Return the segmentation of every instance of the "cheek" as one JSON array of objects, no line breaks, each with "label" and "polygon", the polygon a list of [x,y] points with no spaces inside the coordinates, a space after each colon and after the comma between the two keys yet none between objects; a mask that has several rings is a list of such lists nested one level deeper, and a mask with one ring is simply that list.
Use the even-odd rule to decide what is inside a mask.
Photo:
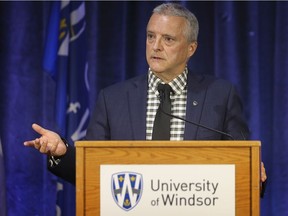
[{"label": "cheek", "polygon": [[168,57],[172,60],[176,60],[181,59],[183,58],[185,54],[184,54],[183,50],[182,50],[178,48],[176,49],[170,49],[166,50],[166,53]]},{"label": "cheek", "polygon": [[150,44],[146,42],[146,55],[149,53],[151,53],[151,45]]},{"label": "cheek", "polygon": [[188,58],[188,54],[187,49],[186,47],[180,47],[176,49],[175,49],[170,52],[172,56],[173,54],[174,58],[175,59],[186,59]]},{"label": "cheek", "polygon": [[146,46],[146,57],[147,61],[149,61],[150,51],[149,47],[148,46],[147,44]]}]

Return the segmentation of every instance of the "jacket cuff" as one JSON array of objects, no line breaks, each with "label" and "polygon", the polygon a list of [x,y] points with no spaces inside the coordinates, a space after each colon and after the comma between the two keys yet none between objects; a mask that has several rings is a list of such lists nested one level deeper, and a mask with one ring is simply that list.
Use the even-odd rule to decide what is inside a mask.
[{"label": "jacket cuff", "polygon": [[[61,156],[48,156],[48,166],[49,168],[53,168],[57,166],[61,163],[61,158],[65,157],[65,155]],[[61,138],[65,145],[67,149],[66,153],[66,155],[69,150],[68,147],[69,149],[69,145],[66,139],[62,138]]]}]

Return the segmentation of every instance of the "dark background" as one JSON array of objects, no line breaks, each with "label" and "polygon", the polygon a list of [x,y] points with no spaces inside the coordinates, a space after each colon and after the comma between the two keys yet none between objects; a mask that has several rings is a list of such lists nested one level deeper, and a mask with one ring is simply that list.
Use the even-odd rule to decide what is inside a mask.
[{"label": "dark background", "polygon": [[[257,2],[245,1],[239,2],[219,1],[202,2],[182,1],[197,17],[200,23],[199,46],[189,65],[195,73],[204,73],[227,79],[235,84],[242,98],[246,117],[254,140],[262,140],[262,159],[266,166],[268,177],[266,196],[261,201],[261,216],[288,216],[288,146],[287,113],[288,103],[287,99],[288,67],[288,2]],[[6,183],[6,207],[8,215],[55,215],[55,208],[57,187],[56,178],[46,170],[46,157],[29,148],[23,147],[23,141],[35,138],[36,134],[31,129],[31,124],[36,122],[55,131],[54,105],[55,82],[42,70],[42,63],[47,24],[51,2],[0,2],[0,117],[1,137],[4,155]],[[87,33],[90,91],[89,99],[92,110],[99,89],[119,81],[147,72],[147,64],[145,58],[145,49],[146,25],[154,7],[163,2],[141,1],[119,2],[97,2],[87,1],[86,6]]]}]

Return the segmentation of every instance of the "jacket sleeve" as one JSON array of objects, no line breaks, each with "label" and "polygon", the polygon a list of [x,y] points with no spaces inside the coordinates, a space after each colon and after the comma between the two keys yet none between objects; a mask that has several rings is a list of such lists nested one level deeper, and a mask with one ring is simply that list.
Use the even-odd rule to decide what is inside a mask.
[{"label": "jacket sleeve", "polygon": [[76,164],[76,160],[75,153],[76,155],[75,147],[70,145],[65,141],[67,143],[65,143],[67,147],[67,151],[65,155],[61,157],[50,157],[52,156],[47,157],[47,162],[48,170],[57,176],[69,182],[74,185],[75,185],[76,173],[76,167],[75,162]]},{"label": "jacket sleeve", "polygon": [[241,100],[234,87],[232,86],[230,90],[227,105],[227,110],[225,118],[224,131],[232,135],[235,140],[245,140],[249,139],[250,133],[249,129],[243,115],[243,108]]}]

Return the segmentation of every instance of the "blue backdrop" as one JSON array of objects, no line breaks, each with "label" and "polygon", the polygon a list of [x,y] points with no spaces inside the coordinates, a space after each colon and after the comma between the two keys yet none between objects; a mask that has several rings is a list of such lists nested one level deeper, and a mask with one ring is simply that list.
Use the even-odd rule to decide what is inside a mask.
[{"label": "blue backdrop", "polygon": [[[200,25],[199,46],[189,65],[195,72],[210,74],[227,79],[235,84],[242,98],[247,119],[254,139],[262,141],[262,159],[265,163],[269,179],[265,198],[261,200],[262,216],[288,216],[288,142],[288,132],[286,126],[288,122],[287,110],[288,80],[288,2],[252,2],[248,1],[238,2],[223,1],[219,2],[198,2],[182,1],[198,18]],[[56,215],[57,200],[63,185],[59,184],[58,179],[46,170],[46,157],[29,148],[23,147],[23,141],[31,139],[37,135],[31,131],[31,123],[36,122],[48,128],[59,131],[55,117],[55,102],[56,82],[43,69],[42,64],[51,6],[51,2],[0,2],[0,69],[0,127],[6,182],[6,215]],[[90,109],[93,109],[97,95],[100,89],[116,82],[147,72],[147,64],[145,58],[145,29],[152,10],[159,2],[98,2],[86,1],[86,22],[88,70],[88,77],[90,89],[88,98]],[[69,215],[65,210],[58,207],[58,214]],[[70,87],[75,90],[77,86]]]}]

